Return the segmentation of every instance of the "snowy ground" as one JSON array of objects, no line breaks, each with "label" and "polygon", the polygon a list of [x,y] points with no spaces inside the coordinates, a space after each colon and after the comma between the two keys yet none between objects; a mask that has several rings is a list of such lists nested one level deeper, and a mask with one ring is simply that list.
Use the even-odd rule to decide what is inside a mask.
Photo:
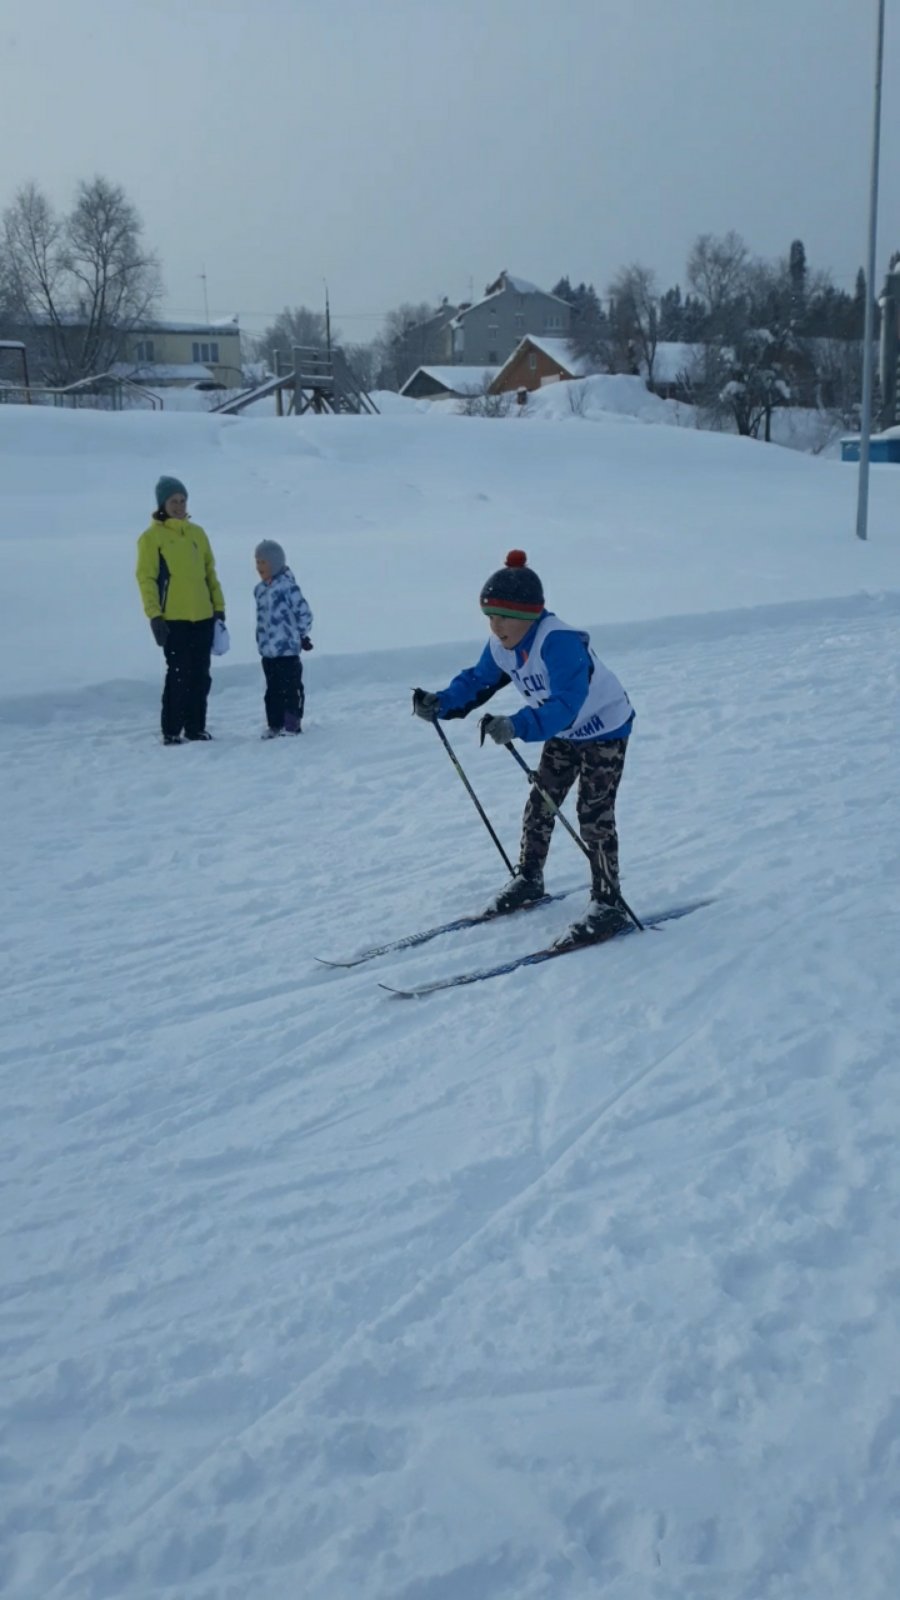
[{"label": "snowy ground", "polygon": [[[302,740],[261,745],[259,669],[239,662],[218,669],[210,746],[163,750],[153,740],[158,681],[101,682],[120,624],[100,608],[89,638],[77,631],[91,604],[53,458],[37,493],[61,575],[60,650],[95,687],[48,694],[40,640],[20,634],[18,694],[0,700],[3,791],[0,1067],[4,1113],[0,1170],[0,1590],[19,1600],[684,1600],[895,1600],[900,1574],[900,1307],[897,1049],[900,870],[896,803],[900,570],[884,532],[893,479],[874,483],[879,544],[844,551],[830,531],[828,503],[844,482],[827,463],[798,463],[809,477],[758,481],[756,548],[738,539],[754,513],[735,457],[716,479],[720,523],[740,572],[693,572],[705,616],[653,620],[648,581],[623,552],[641,541],[640,513],[624,527],[616,591],[649,596],[640,628],[623,611],[595,636],[639,707],[620,805],[626,890],[639,912],[709,895],[713,905],[669,929],[416,1004],[390,1000],[376,982],[427,978],[535,945],[562,928],[579,899],[341,974],[312,961],[477,906],[504,872],[435,736],[408,715],[409,685],[442,683],[467,652],[446,642],[399,652],[374,650],[391,594],[390,539],[355,657],[316,651],[308,664],[309,716]],[[545,496],[572,525],[540,563],[574,593],[591,523],[582,497],[592,466],[547,443]],[[484,482],[483,428],[426,421],[422,435],[444,439],[443,477],[420,481],[427,551],[440,569],[440,485]],[[474,724],[448,729],[509,849],[515,845],[524,785],[503,751],[478,748]],[[804,485],[793,507],[819,499],[822,554],[815,565],[804,527],[777,565],[768,521],[785,482]],[[408,538],[401,539],[416,619],[430,603],[438,640],[467,630]],[[452,577],[468,599],[508,541],[500,517]],[[665,490],[669,433],[650,429],[645,495]],[[575,847],[559,836],[550,855],[553,887],[580,881]],[[756,570],[752,600],[790,593],[793,603],[729,611],[742,576]],[[663,571],[657,542],[656,592],[682,593],[678,547]],[[335,587],[346,544],[309,553]],[[116,548],[98,490],[97,549]],[[372,521],[390,521],[388,459]],[[522,493],[499,464],[493,481],[508,506]],[[21,501],[5,501],[1,529],[11,548]],[[216,539],[228,551],[249,536],[241,517]],[[861,595],[874,568],[885,594]]]},{"label": "snowy ground", "polygon": [[3,574],[0,680],[8,692],[71,688],[152,675],[157,661],[133,579],[135,541],[148,523],[159,471],[173,472],[187,482],[191,512],[212,537],[226,595],[236,660],[253,662],[253,548],[264,535],[281,539],[316,612],[316,650],[345,653],[477,637],[477,590],[512,545],[526,548],[560,612],[593,627],[900,587],[899,474],[889,465],[872,470],[870,544],[854,540],[856,472],[848,466],[729,436],[653,425],[615,414],[570,425],[460,418],[436,407],[386,417],[247,420],[188,415],[39,412],[5,406],[0,417],[0,552]]}]

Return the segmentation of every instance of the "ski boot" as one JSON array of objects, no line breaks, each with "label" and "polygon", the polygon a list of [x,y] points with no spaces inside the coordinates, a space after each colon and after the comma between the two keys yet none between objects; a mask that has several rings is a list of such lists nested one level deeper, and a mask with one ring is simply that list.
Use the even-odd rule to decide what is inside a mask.
[{"label": "ski boot", "polygon": [[554,948],[566,948],[605,941],[613,937],[628,925],[628,918],[622,909],[606,900],[592,898],[583,916],[575,921],[554,943]]},{"label": "ski boot", "polygon": [[514,876],[495,896],[485,908],[485,912],[499,916],[509,914],[527,905],[541,900],[545,893],[542,871],[527,873],[518,867]]}]

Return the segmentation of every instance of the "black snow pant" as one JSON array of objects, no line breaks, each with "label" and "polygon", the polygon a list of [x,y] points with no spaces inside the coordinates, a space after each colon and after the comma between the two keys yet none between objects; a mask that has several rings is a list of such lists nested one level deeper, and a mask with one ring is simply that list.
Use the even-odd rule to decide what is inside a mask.
[{"label": "black snow pant", "polygon": [[281,656],[272,658],[262,657],[262,664],[266,682],[266,688],[264,700],[267,723],[270,729],[277,731],[285,729],[289,732],[300,732],[305,700],[301,662],[299,656]]},{"label": "black snow pant", "polygon": [[[626,738],[580,744],[554,737],[546,742],[538,769],[538,781],[559,806],[578,777],[577,812],[581,836],[597,864],[601,850],[614,890],[619,891],[619,858],[615,811],[615,799],[622,774],[627,746]],[[519,865],[527,877],[542,872],[549,849],[555,819],[533,786],[524,811]],[[595,863],[592,873],[592,895],[599,901],[608,900],[608,893]]]},{"label": "black snow pant", "polygon": [[214,628],[214,618],[198,622],[182,621],[168,621],[168,634],[164,648],[167,670],[162,699],[161,727],[164,737],[176,737],[184,732],[189,738],[205,732],[208,696],[211,686],[210,662]]}]

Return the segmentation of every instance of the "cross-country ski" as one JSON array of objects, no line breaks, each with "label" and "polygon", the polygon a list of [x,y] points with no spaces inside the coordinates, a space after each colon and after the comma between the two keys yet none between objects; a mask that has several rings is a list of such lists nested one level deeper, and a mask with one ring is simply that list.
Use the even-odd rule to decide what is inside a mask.
[{"label": "cross-country ski", "polygon": [[[588,935],[576,940],[554,944],[496,964],[429,981],[417,986],[404,988],[381,982],[378,986],[396,998],[420,998],[441,991],[471,984],[512,973],[524,967],[535,966],[567,954],[590,949],[597,945],[611,942],[638,931],[633,924],[627,924],[606,935]],[[643,928],[651,931],[661,928],[665,924],[687,916],[713,902],[705,900],[670,908],[647,917]]]},{"label": "cross-country ski", "polygon": [[[477,927],[496,920],[502,915],[511,915],[494,909],[489,909],[482,912],[460,916],[424,930],[389,941],[364,947],[353,955],[344,959],[315,958],[320,965],[332,968],[349,969],[368,962],[383,955],[417,947],[444,935]],[[566,898],[579,892],[578,886],[544,895],[517,908],[516,913],[532,910]]]}]

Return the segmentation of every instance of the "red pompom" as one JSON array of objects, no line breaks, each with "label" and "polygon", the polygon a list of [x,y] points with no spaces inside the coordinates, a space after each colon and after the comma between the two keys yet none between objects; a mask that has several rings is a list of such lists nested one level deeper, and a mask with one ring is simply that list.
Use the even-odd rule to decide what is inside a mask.
[{"label": "red pompom", "polygon": [[527,556],[525,552],[517,549],[513,549],[507,553],[505,560],[505,566],[511,568],[518,568],[527,566]]}]

